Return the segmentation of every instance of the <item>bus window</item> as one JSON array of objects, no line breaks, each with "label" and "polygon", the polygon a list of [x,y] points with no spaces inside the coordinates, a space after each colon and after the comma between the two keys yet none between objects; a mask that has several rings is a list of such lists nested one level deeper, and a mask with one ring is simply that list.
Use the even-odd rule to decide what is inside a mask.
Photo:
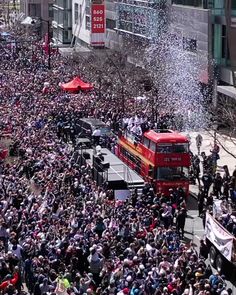
[{"label": "bus window", "polygon": [[157,153],[172,153],[172,144],[158,144],[157,147]]},{"label": "bus window", "polygon": [[157,179],[162,180],[179,180],[188,179],[188,168],[184,167],[158,167],[157,170]]},{"label": "bus window", "polygon": [[156,143],[152,141],[150,141],[150,149],[154,152],[156,152]]},{"label": "bus window", "polygon": [[143,145],[148,148],[149,148],[150,142],[150,140],[148,138],[144,137],[143,140]]},{"label": "bus window", "polygon": [[135,171],[140,174],[141,168],[141,159],[139,157],[135,157],[135,162],[136,166]]},{"label": "bus window", "polygon": [[173,144],[173,153],[188,153],[189,151],[189,144],[187,143],[175,143],[177,144]]},{"label": "bus window", "polygon": [[176,143],[174,144],[158,144],[157,147],[157,152],[160,153],[188,153],[189,151],[189,144],[187,143]]}]

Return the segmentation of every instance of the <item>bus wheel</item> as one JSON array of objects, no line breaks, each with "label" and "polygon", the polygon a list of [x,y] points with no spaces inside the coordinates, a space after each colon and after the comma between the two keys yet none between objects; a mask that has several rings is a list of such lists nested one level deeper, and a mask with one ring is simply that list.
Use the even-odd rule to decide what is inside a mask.
[{"label": "bus wheel", "polygon": [[220,254],[219,253],[216,257],[215,262],[217,271],[220,273],[222,272],[223,268],[223,260]]},{"label": "bus wheel", "polygon": [[213,267],[215,266],[216,258],[216,251],[214,247],[212,245],[210,248],[210,262]]}]

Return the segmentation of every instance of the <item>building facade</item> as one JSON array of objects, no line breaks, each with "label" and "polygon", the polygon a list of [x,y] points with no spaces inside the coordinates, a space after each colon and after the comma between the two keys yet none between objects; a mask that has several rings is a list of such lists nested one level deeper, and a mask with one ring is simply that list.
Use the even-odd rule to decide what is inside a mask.
[{"label": "building facade", "polygon": [[28,16],[41,20],[41,34],[43,35],[48,31],[48,27],[47,20],[52,21],[53,19],[53,4],[54,0],[21,0],[20,3],[20,12],[25,13],[23,14],[27,17]]},{"label": "building facade", "polygon": [[[187,18],[186,11],[190,11],[190,6],[195,10],[190,14],[190,18],[185,22],[185,33],[189,34],[194,21],[197,25],[193,31],[192,29],[192,34],[196,36],[196,43],[197,47],[200,46],[200,53],[202,53],[205,59],[208,47],[208,65],[209,73],[211,73],[214,84],[214,93],[213,97],[215,106],[217,104],[218,98],[222,97],[225,99],[236,99],[236,20],[236,1],[232,0],[172,0],[173,7],[174,7],[180,11],[179,17]],[[208,19],[208,34],[206,34],[206,25],[207,17]],[[208,16],[203,12],[200,13],[201,9],[208,11]]]},{"label": "building facade", "polygon": [[195,72],[198,72],[198,80],[201,84],[203,88],[208,86],[211,82],[213,78],[213,69],[211,60],[212,56],[212,37],[211,14],[211,10],[206,8],[203,1],[195,1],[191,0],[187,2],[190,5],[186,5],[187,1],[183,1],[177,0],[178,1],[173,1],[171,17],[171,25],[172,33],[177,36],[181,41],[183,50],[186,50],[191,56],[192,64],[198,67]]},{"label": "building facade", "polygon": [[72,0],[72,31],[73,39],[72,44],[73,42],[76,46],[78,42],[79,43],[83,45],[89,45],[90,43],[91,22],[91,1],[89,0]]},{"label": "building facade", "polygon": [[52,12],[53,6],[53,4],[54,0],[21,0],[20,3],[20,11],[24,13],[26,15],[24,16],[29,16],[33,18],[36,17],[46,20],[52,19],[53,15],[53,10]]},{"label": "building facade", "polygon": [[53,20],[52,24],[53,30],[53,38],[60,44],[70,44],[72,39],[72,1],[70,0],[55,0],[53,6]]},{"label": "building facade", "polygon": [[236,99],[236,1],[230,0],[214,0],[212,6],[212,10],[213,18],[212,16],[213,36],[213,56],[217,66],[218,72],[218,76],[219,84],[217,88],[218,96],[227,98],[227,97],[231,98]]},{"label": "building facade", "polygon": [[[72,0],[72,33],[73,37],[72,42],[75,46],[79,45],[90,46],[92,37],[92,26],[91,28],[92,21],[91,10],[93,2],[98,3],[98,1],[84,0]],[[114,0],[107,0],[104,2],[105,6],[105,46],[109,48],[114,48],[118,43],[118,35],[115,30],[116,24],[116,4]]]}]

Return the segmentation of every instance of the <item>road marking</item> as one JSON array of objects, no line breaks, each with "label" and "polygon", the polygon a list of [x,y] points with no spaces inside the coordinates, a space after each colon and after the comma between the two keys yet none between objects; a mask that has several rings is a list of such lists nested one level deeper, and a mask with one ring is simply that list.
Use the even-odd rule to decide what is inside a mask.
[{"label": "road marking", "polygon": [[195,235],[194,236],[195,238],[199,240],[201,240],[201,238],[199,236]]},{"label": "road marking", "polygon": [[194,230],[194,232],[204,232],[204,229],[197,229],[199,230]]}]

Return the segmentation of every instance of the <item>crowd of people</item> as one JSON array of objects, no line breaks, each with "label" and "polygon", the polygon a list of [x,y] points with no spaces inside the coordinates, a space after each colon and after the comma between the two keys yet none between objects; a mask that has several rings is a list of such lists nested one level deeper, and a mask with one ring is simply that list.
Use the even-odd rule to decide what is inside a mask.
[{"label": "crowd of people", "polygon": [[[84,162],[82,166],[72,159],[73,146],[67,143],[73,140],[73,129],[77,118],[91,116],[101,119],[115,130],[118,123],[126,123],[125,118],[139,118],[146,117],[145,121],[153,124],[142,108],[136,115],[131,103],[125,115],[117,106],[116,100],[108,99],[105,91],[102,96],[95,91],[86,93],[70,94],[61,91],[59,85],[80,74],[80,68],[69,60],[58,55],[52,57],[52,69],[47,69],[47,57],[39,46],[35,46],[34,51],[26,47],[18,51],[0,45],[1,80],[0,85],[0,133],[2,141],[9,136],[11,141],[11,156],[0,164],[0,289],[3,294],[18,294],[25,292],[36,295],[95,294],[110,295],[114,294],[147,295],[232,295],[231,290],[227,290],[223,276],[213,272],[191,243],[187,244],[183,241],[185,221],[187,214],[185,199],[182,190],[170,191],[170,197],[157,194],[149,184],[145,184],[141,196],[135,190],[125,203],[116,205],[113,193],[102,186],[98,187],[91,176],[91,167]],[[66,128],[71,131],[68,139]]]}]

